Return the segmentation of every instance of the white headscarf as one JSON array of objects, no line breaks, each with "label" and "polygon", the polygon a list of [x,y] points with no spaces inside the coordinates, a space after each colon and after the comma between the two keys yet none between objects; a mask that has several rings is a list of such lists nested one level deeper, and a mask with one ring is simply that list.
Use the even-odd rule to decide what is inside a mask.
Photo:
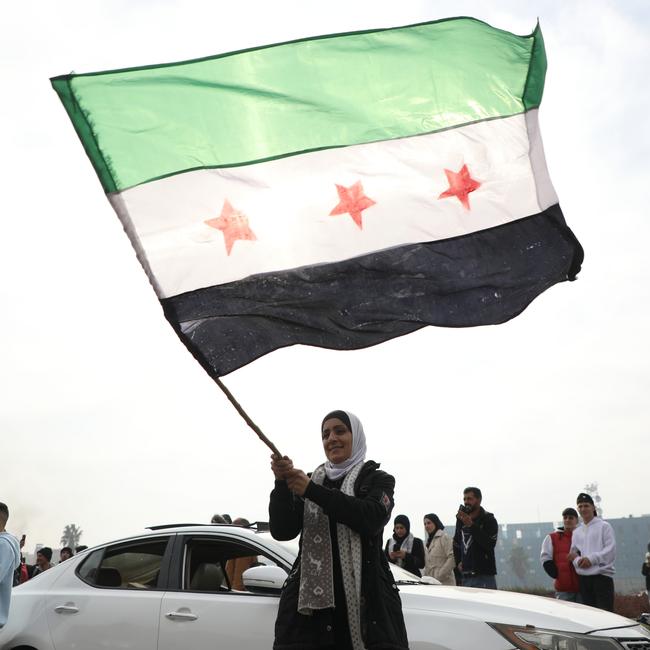
[{"label": "white headscarf", "polygon": [[329,460],[325,462],[324,466],[327,477],[331,480],[338,480],[344,476],[356,465],[365,460],[367,448],[365,434],[361,423],[357,416],[352,413],[347,411],[342,411],[348,416],[351,425],[352,439],[352,452],[350,457],[341,463],[335,464],[330,462]]}]

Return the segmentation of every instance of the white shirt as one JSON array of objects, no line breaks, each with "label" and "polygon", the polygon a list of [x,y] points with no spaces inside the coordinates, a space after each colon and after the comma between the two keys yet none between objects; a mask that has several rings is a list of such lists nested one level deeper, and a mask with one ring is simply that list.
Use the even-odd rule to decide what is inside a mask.
[{"label": "white shirt", "polygon": [[[580,575],[600,575],[613,576],[615,569],[614,565],[616,553],[616,543],[614,533],[610,524],[598,517],[594,517],[588,524],[584,523],[574,530],[572,540],[572,551],[580,551],[580,556],[573,561],[576,572]],[[579,559],[587,557],[593,565],[588,568],[582,568],[578,566]]]}]

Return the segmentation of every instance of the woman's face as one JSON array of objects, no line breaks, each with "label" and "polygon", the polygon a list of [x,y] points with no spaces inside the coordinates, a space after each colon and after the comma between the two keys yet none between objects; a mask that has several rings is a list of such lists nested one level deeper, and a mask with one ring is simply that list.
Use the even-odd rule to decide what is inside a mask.
[{"label": "woman's face", "polygon": [[326,457],[333,464],[339,464],[350,458],[352,454],[352,432],[347,428],[346,424],[337,418],[330,418],[323,423],[322,432],[322,442]]},{"label": "woman's face", "polygon": [[405,537],[407,533],[407,530],[405,526],[401,524],[396,524],[394,527],[394,533],[400,538]]},{"label": "woman's face", "polygon": [[435,524],[430,520],[426,518],[424,520],[424,527],[427,533],[430,534],[434,532],[435,532],[436,528]]}]

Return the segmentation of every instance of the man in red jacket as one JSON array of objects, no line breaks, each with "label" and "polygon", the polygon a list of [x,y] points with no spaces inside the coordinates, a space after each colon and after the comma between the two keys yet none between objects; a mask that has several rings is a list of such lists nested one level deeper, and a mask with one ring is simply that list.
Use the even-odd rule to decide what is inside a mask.
[{"label": "man in red jacket", "polygon": [[562,514],[564,526],[546,536],[542,544],[541,555],[541,561],[544,569],[548,575],[554,579],[554,585],[557,599],[575,602],[581,602],[578,576],[572,564],[568,559],[572,541],[572,534],[578,524],[578,512],[573,508],[569,507],[564,510]]}]

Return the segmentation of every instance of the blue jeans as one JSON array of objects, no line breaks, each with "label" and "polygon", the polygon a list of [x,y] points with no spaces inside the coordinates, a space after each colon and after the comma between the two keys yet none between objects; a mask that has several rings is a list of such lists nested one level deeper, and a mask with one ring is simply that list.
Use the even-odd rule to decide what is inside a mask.
[{"label": "blue jeans", "polygon": [[462,576],[462,586],[487,589],[497,589],[496,580],[495,576],[491,575],[477,574],[479,575],[467,576]]},{"label": "blue jeans", "polygon": [[583,603],[579,592],[559,592],[558,590],[555,594],[556,599],[566,601],[578,603]]}]

